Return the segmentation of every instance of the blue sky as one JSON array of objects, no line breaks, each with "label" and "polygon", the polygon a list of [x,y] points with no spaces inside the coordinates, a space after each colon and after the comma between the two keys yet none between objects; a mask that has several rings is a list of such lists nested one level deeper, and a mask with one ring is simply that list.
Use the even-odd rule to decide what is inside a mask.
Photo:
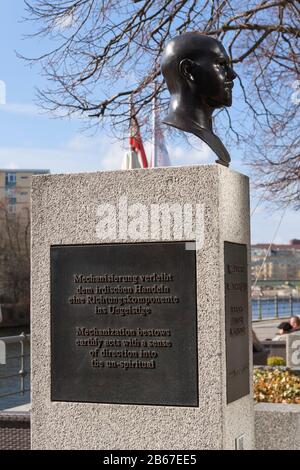
[{"label": "blue sky", "polygon": [[[82,123],[75,119],[56,119],[42,113],[35,104],[35,88],[43,85],[45,79],[41,76],[39,67],[30,68],[22,60],[17,58],[15,51],[34,56],[39,43],[31,39],[24,41],[23,35],[31,32],[32,24],[21,21],[24,14],[24,0],[1,0],[1,13],[0,48],[1,52],[0,79],[6,86],[6,104],[0,104],[0,168],[47,168],[53,173],[107,170],[120,168],[125,150],[124,145],[103,132],[92,136],[82,132]],[[282,211],[260,203],[251,220],[252,243],[271,242]],[[169,144],[171,161],[176,165],[214,162],[214,155],[206,148],[190,149],[187,156],[187,151],[179,145],[175,148]],[[274,242],[285,243],[292,238],[300,238],[300,213],[287,210]],[[245,173],[251,177],[249,168],[241,162],[238,153],[232,155],[232,169]],[[252,208],[256,206],[257,195],[252,190],[251,195]],[[150,145],[146,145],[146,151],[150,152]]]}]

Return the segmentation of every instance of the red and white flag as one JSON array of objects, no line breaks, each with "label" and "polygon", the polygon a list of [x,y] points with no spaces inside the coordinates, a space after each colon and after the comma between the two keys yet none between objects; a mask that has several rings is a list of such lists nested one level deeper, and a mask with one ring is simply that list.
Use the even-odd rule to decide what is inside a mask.
[{"label": "red and white flag", "polygon": [[133,105],[131,105],[130,131],[130,136],[129,140],[130,150],[125,155],[122,167],[123,169],[144,168],[148,168],[148,163],[142,140],[138,123],[135,113]]}]

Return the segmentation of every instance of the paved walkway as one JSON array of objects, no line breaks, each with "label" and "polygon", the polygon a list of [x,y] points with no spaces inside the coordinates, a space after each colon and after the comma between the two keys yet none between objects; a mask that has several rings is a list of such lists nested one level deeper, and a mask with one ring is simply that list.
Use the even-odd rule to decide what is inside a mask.
[{"label": "paved walkway", "polygon": [[31,410],[31,403],[27,403],[16,407],[10,408],[3,410],[1,410],[1,414],[3,412],[27,412]]},{"label": "paved walkway", "polygon": [[290,316],[289,318],[282,318],[274,320],[269,320],[253,321],[252,324],[253,329],[257,335],[258,339],[262,341],[267,339],[271,339],[276,335],[278,331],[277,327],[281,322],[285,321],[289,321]]}]

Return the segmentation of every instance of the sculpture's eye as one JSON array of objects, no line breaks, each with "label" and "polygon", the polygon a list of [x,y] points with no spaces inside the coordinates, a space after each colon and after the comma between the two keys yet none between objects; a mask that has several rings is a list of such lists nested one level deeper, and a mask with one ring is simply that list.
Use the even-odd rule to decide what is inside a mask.
[{"label": "sculpture's eye", "polygon": [[224,67],[227,67],[228,65],[227,61],[224,59],[220,59],[222,60],[218,60],[218,64]]}]

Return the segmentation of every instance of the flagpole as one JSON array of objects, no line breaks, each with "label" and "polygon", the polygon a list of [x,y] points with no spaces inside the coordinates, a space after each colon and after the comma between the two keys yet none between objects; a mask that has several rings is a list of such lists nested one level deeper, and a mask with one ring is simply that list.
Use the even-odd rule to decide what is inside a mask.
[{"label": "flagpole", "polygon": [[154,85],[154,95],[152,103],[152,150],[151,167],[156,167],[156,123],[156,112],[157,101],[156,97],[157,85],[155,80]]},{"label": "flagpole", "polygon": [[165,142],[163,132],[158,114],[158,101],[157,96],[158,86],[156,81],[155,86],[154,92],[155,91],[153,98],[152,105],[153,123],[152,148],[151,163],[151,167],[171,166],[171,163],[168,152]]}]

